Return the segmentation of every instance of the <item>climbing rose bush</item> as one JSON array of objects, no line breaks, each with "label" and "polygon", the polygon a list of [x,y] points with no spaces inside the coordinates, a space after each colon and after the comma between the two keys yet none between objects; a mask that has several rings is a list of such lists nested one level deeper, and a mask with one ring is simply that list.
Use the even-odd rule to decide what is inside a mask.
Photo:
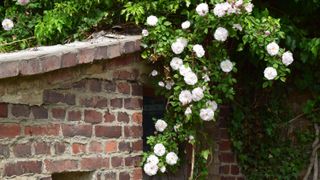
[{"label": "climbing rose bush", "polygon": [[163,119],[156,120],[155,127],[157,132],[154,136],[150,136],[147,141],[151,148],[149,152],[144,152],[143,167],[146,174],[150,176],[164,173],[169,170],[173,172],[182,161],[185,145],[187,143],[191,144],[193,149],[192,160],[192,167],[191,178],[206,176],[206,164],[209,156],[212,156],[211,149],[207,142],[208,138],[203,128],[209,123],[213,123],[219,115],[219,106],[225,102],[233,99],[234,93],[233,86],[236,82],[234,75],[237,70],[237,62],[242,59],[233,59],[229,56],[230,50],[228,43],[237,40],[237,47],[233,47],[232,51],[242,51],[245,47],[249,47],[251,51],[261,58],[256,60],[265,65],[265,71],[257,75],[265,79],[264,87],[271,86],[274,80],[286,81],[285,77],[291,71],[287,68],[294,60],[291,52],[279,47],[278,43],[285,35],[280,30],[280,21],[269,16],[261,17],[256,17],[252,14],[254,6],[250,0],[211,0],[210,3],[201,3],[197,4],[187,3],[184,17],[171,22],[169,18],[152,14],[147,18],[146,27],[142,32],[144,51],[141,56],[153,63],[155,68],[150,74],[160,94],[166,97],[167,101],[166,111]]}]

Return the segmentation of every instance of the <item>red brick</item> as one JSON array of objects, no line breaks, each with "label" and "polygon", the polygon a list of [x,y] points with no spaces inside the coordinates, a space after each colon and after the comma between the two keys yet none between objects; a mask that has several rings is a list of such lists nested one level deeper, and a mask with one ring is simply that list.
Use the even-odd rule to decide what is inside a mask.
[{"label": "red brick", "polygon": [[89,146],[89,151],[92,152],[97,153],[101,153],[102,151],[102,144],[101,143],[96,141],[92,141]]},{"label": "red brick", "polygon": [[119,176],[119,180],[129,180],[130,178],[130,176],[128,172],[120,172]]},{"label": "red brick", "polygon": [[69,137],[80,136],[91,137],[92,133],[92,126],[90,125],[71,125],[63,124],[62,127],[62,131],[64,136]]},{"label": "red brick", "polygon": [[97,79],[90,79],[89,81],[88,79],[89,90],[93,92],[101,92],[102,86],[102,81]]},{"label": "red brick", "polygon": [[54,108],[51,110],[52,116],[52,117],[56,119],[63,120],[65,119],[66,112],[65,109],[61,108]]},{"label": "red brick", "polygon": [[142,125],[143,119],[142,113],[138,112],[134,112],[136,113],[133,113],[132,118],[133,122],[139,125]]},{"label": "red brick", "polygon": [[105,175],[105,180],[113,180],[117,179],[117,174],[114,172],[107,172]]},{"label": "red brick", "polygon": [[129,115],[125,112],[118,112],[117,119],[118,122],[122,122],[127,123],[129,122]]},{"label": "red brick", "polygon": [[104,122],[111,122],[115,121],[115,116],[112,114],[108,112],[106,112],[104,116]]},{"label": "red brick", "polygon": [[67,117],[68,121],[80,121],[81,119],[81,115],[82,117],[81,111],[71,110],[72,111],[68,111],[68,116]]},{"label": "red brick", "polygon": [[50,144],[49,144],[45,142],[38,142],[34,144],[34,146],[35,154],[37,155],[41,154],[45,154],[50,155]]},{"label": "red brick", "polygon": [[102,122],[102,115],[101,113],[94,110],[85,110],[84,115],[84,121],[90,123],[98,123]]},{"label": "red brick", "polygon": [[33,106],[31,107],[31,111],[32,113],[34,118],[37,119],[48,119],[48,110],[46,108],[39,106]]},{"label": "red brick", "polygon": [[105,152],[108,153],[116,152],[117,150],[117,142],[115,141],[109,141],[105,142]]},{"label": "red brick", "polygon": [[15,62],[1,62],[0,65],[0,76],[1,78],[12,77],[17,76],[19,73],[19,62],[17,61],[13,61]]},{"label": "red brick", "polygon": [[132,157],[126,157],[125,160],[125,166],[132,166],[139,167],[140,164],[142,160],[142,157],[140,156],[136,156]]},{"label": "red brick", "polygon": [[220,174],[229,174],[230,171],[229,168],[230,170],[229,165],[222,165],[224,166],[220,166],[220,171],[219,169]]},{"label": "red brick", "polygon": [[231,151],[231,142],[227,140],[226,141],[224,140],[222,141],[220,141],[219,144],[219,150],[222,151]]},{"label": "red brick", "polygon": [[240,174],[240,170],[238,166],[236,165],[232,165],[231,168],[231,174],[236,175]]},{"label": "red brick", "polygon": [[96,48],[83,48],[85,49],[81,49],[79,53],[78,52],[77,57],[79,64],[81,64],[93,62],[95,56],[96,50]]},{"label": "red brick", "polygon": [[237,180],[245,180],[245,178],[243,177],[237,177]]},{"label": "red brick", "polygon": [[11,176],[16,175],[18,176],[23,174],[32,173],[37,174],[41,173],[42,163],[41,161],[21,161],[19,162],[6,164],[4,168],[4,176]]},{"label": "red brick", "polygon": [[76,53],[65,53],[67,54],[63,54],[61,57],[61,66],[62,68],[75,66],[76,65],[78,64],[77,60]]},{"label": "red brick", "polygon": [[49,77],[45,80],[47,80],[48,84],[55,84],[68,81],[68,80],[72,80],[78,78],[78,73],[77,75],[76,71],[64,70],[58,70],[54,72],[52,72],[47,76]]},{"label": "red brick", "polygon": [[223,128],[220,128],[220,139],[227,139],[225,140],[230,139],[230,137],[227,129]]},{"label": "red brick", "polygon": [[40,61],[33,59],[29,60],[27,60],[21,61],[19,65],[20,73],[20,74],[25,75],[29,75],[38,74],[42,72],[43,72],[39,62]]},{"label": "red brick", "polygon": [[17,157],[30,157],[31,155],[31,143],[27,143],[25,144],[18,144],[13,147],[13,152],[16,158]]},{"label": "red brick", "polygon": [[58,124],[50,124],[48,125],[42,125],[26,126],[25,129],[25,135],[36,136],[44,135],[53,136],[58,136],[59,134],[60,129],[60,125]]},{"label": "red brick", "polygon": [[54,144],[54,148],[55,152],[56,155],[60,155],[64,153],[66,149],[66,145],[64,143],[58,142]]},{"label": "red brick", "polygon": [[14,104],[13,106],[12,104],[11,112],[13,116],[18,117],[27,117],[25,118],[29,117],[30,113],[30,107],[26,105]]},{"label": "red brick", "polygon": [[99,157],[94,157],[92,158],[83,158],[80,162],[80,166],[82,170],[86,169],[87,170],[93,170],[98,169],[102,167],[103,167],[103,161],[102,161],[103,159]]},{"label": "red brick", "polygon": [[117,88],[119,93],[126,94],[130,94],[130,84],[126,82],[121,82],[117,84]]},{"label": "red brick", "polygon": [[122,152],[127,151],[131,151],[131,149],[130,142],[125,142],[121,141],[123,142],[119,142],[119,151],[124,151]]},{"label": "red brick", "polygon": [[128,71],[122,70],[118,70],[120,71],[116,71],[113,73],[113,77],[114,79],[123,80],[135,80],[137,79],[137,75],[134,73]]},{"label": "red brick", "polygon": [[60,172],[76,170],[77,168],[77,161],[75,160],[55,160],[57,161],[50,160],[46,160],[44,161],[45,165],[45,169],[50,173],[56,173]]},{"label": "red brick", "polygon": [[231,153],[221,153],[219,156],[220,162],[229,163],[235,162],[235,158],[233,153],[229,152]]},{"label": "red brick", "polygon": [[92,97],[90,98],[81,98],[80,101],[80,105],[82,106],[89,107],[100,108],[104,108],[108,106],[108,99],[103,97]]},{"label": "red brick", "polygon": [[142,109],[142,103],[143,105],[142,100],[143,99],[135,98],[127,98],[129,99],[125,99],[124,102],[124,107],[127,109],[137,109],[135,110],[139,109],[138,110]]},{"label": "red brick", "polygon": [[8,105],[5,103],[0,103],[0,118],[4,118],[8,117]]},{"label": "red brick", "polygon": [[40,63],[42,68],[42,72],[47,72],[55,70],[60,69],[61,65],[61,57],[59,56],[52,55],[54,56],[49,56],[41,58]]},{"label": "red brick", "polygon": [[116,84],[112,81],[105,81],[103,88],[104,86],[104,90],[106,90],[108,92],[115,92],[116,90]]},{"label": "red brick", "polygon": [[75,143],[73,144],[72,145],[72,150],[73,154],[85,153],[86,151],[86,145],[85,144]]},{"label": "red brick", "polygon": [[111,164],[113,168],[115,168],[119,167],[123,165],[123,158],[121,157],[114,156],[116,157],[112,157],[111,160]]},{"label": "red brick", "polygon": [[132,147],[133,151],[142,151],[143,149],[143,141],[141,140],[137,140],[139,141],[132,142]]},{"label": "red brick", "polygon": [[142,137],[143,133],[143,129],[142,126],[126,126],[125,128],[124,126],[124,131],[125,137],[132,137],[137,138]]},{"label": "red brick", "polygon": [[44,90],[43,97],[44,102],[50,104],[55,103],[62,102],[64,98],[64,95],[60,93],[50,90],[46,90],[45,92]]},{"label": "red brick", "polygon": [[111,99],[111,100],[110,104],[112,108],[122,108],[123,106],[123,99],[119,98],[114,98],[116,99]]},{"label": "red brick", "polygon": [[75,95],[73,94],[65,94],[62,102],[63,103],[70,105],[75,105]]},{"label": "red brick", "polygon": [[117,138],[121,137],[122,133],[121,131],[122,127],[120,126],[96,126],[95,129],[95,133],[96,137],[102,137],[113,138]]},{"label": "red brick", "polygon": [[142,169],[140,168],[136,169],[135,168],[132,174],[132,176],[133,178],[131,179],[136,180],[142,180],[143,175],[142,177],[143,172],[142,174]]},{"label": "red brick", "polygon": [[132,96],[142,96],[143,94],[143,89],[141,85],[134,83],[132,85],[131,83],[132,90],[132,94],[131,92]]},{"label": "red brick", "polygon": [[3,138],[7,138],[5,137],[11,138],[15,137],[19,135],[20,135],[20,126],[17,124],[0,124],[0,139]]},{"label": "red brick", "polygon": [[86,82],[87,82],[85,79],[74,83],[73,82],[72,88],[77,90],[80,91],[86,91]]}]

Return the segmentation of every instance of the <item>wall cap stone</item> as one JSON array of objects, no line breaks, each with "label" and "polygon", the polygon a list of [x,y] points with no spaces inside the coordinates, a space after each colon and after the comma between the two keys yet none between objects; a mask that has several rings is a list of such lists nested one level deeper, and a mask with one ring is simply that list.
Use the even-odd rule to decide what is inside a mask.
[{"label": "wall cap stone", "polygon": [[25,76],[39,74],[49,72],[54,70],[76,66],[82,64],[92,63],[101,60],[112,59],[127,54],[133,53],[141,50],[140,44],[141,36],[120,36],[115,38],[105,37],[99,37],[99,38],[86,41],[69,43],[64,45],[44,46],[36,48],[9,53],[0,54],[0,79],[18,76]]}]

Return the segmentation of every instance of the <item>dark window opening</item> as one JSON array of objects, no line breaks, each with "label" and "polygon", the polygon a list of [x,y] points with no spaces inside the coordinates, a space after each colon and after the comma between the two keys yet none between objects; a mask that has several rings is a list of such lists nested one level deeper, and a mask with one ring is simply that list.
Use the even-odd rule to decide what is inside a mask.
[{"label": "dark window opening", "polygon": [[61,173],[58,173],[52,174],[52,180],[91,180],[93,175],[93,173],[91,172],[65,172]]}]

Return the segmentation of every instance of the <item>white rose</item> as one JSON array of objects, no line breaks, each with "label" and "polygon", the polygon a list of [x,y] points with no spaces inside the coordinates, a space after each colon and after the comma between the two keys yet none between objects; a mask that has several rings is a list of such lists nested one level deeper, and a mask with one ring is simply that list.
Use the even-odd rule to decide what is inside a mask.
[{"label": "white rose", "polygon": [[177,41],[173,43],[172,43],[171,47],[172,51],[176,54],[181,54],[183,51],[185,47],[185,46],[181,41]]},{"label": "white rose", "polygon": [[177,39],[176,42],[181,42],[183,44],[184,48],[187,46],[188,42],[189,41],[185,38],[181,37]]},{"label": "white rose", "polygon": [[271,67],[267,67],[264,71],[264,77],[269,80],[272,80],[277,76],[277,72],[275,68]]},{"label": "white rose", "polygon": [[192,90],[192,100],[195,101],[200,101],[204,96],[203,89],[199,87],[198,87]]},{"label": "white rose", "polygon": [[157,70],[153,70],[151,73],[151,76],[157,76],[158,75],[158,71]]},{"label": "white rose", "polygon": [[187,107],[184,114],[187,116],[192,114],[192,112],[191,107]]},{"label": "white rose", "polygon": [[238,7],[242,5],[243,4],[243,0],[238,0],[235,2],[235,6]]},{"label": "white rose", "polygon": [[155,16],[152,15],[148,17],[147,20],[147,24],[151,26],[156,26],[158,21],[158,18]]},{"label": "white rose", "polygon": [[227,73],[232,71],[233,67],[233,63],[229,60],[227,60],[229,59],[225,60],[220,63],[220,67],[222,70],[222,71]]},{"label": "white rose", "polygon": [[23,5],[27,5],[28,4],[30,0],[18,0],[18,2],[17,0],[18,4]]},{"label": "white rose", "polygon": [[163,165],[160,169],[161,172],[164,173],[166,172],[166,167],[164,166]]},{"label": "white rose", "polygon": [[170,63],[171,68],[174,70],[178,70],[183,64],[183,60],[179,58],[175,57],[173,58],[172,59]]},{"label": "white rose", "polygon": [[205,121],[209,121],[214,119],[214,112],[212,108],[207,108],[205,109],[201,109],[200,112],[200,118]]},{"label": "white rose", "polygon": [[225,8],[222,3],[218,3],[220,4],[216,4],[214,9],[213,10],[214,15],[219,16],[217,17],[221,17],[225,16],[226,12]]},{"label": "white rose", "polygon": [[208,105],[206,106],[210,108],[214,111],[216,111],[218,106],[216,102],[217,101],[207,101],[206,105]]},{"label": "white rose", "polygon": [[181,105],[186,105],[192,102],[192,95],[190,91],[188,90],[184,90],[180,92],[179,97],[179,101],[183,104]]},{"label": "white rose", "polygon": [[4,30],[8,31],[12,29],[14,26],[14,24],[12,20],[8,19],[4,19],[2,22],[2,26]]},{"label": "white rose", "polygon": [[165,85],[163,81],[159,81],[158,84],[160,87],[164,87]]},{"label": "white rose", "polygon": [[194,73],[192,72],[187,73],[184,77],[184,80],[186,84],[191,85],[195,85],[198,81],[197,75]]},{"label": "white rose", "polygon": [[289,51],[288,51],[284,53],[283,52],[282,59],[283,64],[285,64],[287,66],[291,64],[294,60],[293,58],[293,54]]},{"label": "white rose", "polygon": [[189,28],[191,24],[190,21],[186,21],[181,24],[182,29],[188,29]]},{"label": "white rose", "polygon": [[204,56],[205,55],[205,51],[202,45],[197,44],[193,46],[193,50],[196,54],[197,57],[200,58]]},{"label": "white rose", "polygon": [[276,42],[272,42],[268,44],[266,49],[267,49],[268,54],[272,56],[274,56],[278,54],[279,50],[279,46]]},{"label": "white rose", "polygon": [[194,140],[194,136],[193,135],[189,135],[189,141],[190,141]]},{"label": "white rose", "polygon": [[206,82],[209,82],[210,80],[209,76],[206,74],[201,78]]},{"label": "white rose", "polygon": [[142,36],[145,37],[149,35],[149,34],[148,30],[144,29],[142,31]]},{"label": "white rose", "polygon": [[214,34],[214,38],[219,41],[226,41],[227,38],[229,34],[228,35],[228,30],[222,27],[218,27],[215,32]]},{"label": "white rose", "polygon": [[197,4],[196,11],[200,16],[204,16],[208,13],[209,9],[208,4],[206,3],[202,3],[198,5]]},{"label": "white rose", "polygon": [[233,28],[237,30],[242,31],[243,29],[241,25],[239,24],[233,24]]},{"label": "white rose", "polygon": [[191,68],[184,65],[182,65],[181,67],[180,65],[179,71],[180,75],[185,76],[190,73],[192,73],[192,72]]},{"label": "white rose", "polygon": [[153,176],[157,174],[158,170],[158,166],[157,164],[147,163],[144,165],[144,172],[149,176]]},{"label": "white rose", "polygon": [[158,164],[159,162],[159,158],[156,156],[152,154],[153,155],[150,155],[147,159],[147,163],[152,164]]},{"label": "white rose", "polygon": [[166,163],[170,165],[175,165],[176,164],[178,160],[178,156],[173,152],[169,152],[166,156]]},{"label": "white rose", "polygon": [[249,13],[251,13],[253,9],[254,5],[252,3],[248,3],[244,5],[245,10]]},{"label": "white rose", "polygon": [[172,89],[172,85],[170,83],[166,83],[165,87],[167,90],[171,90]]},{"label": "white rose", "polygon": [[158,156],[160,157],[164,155],[166,151],[166,149],[164,145],[160,143],[158,145],[157,143],[154,147],[154,153]]},{"label": "white rose", "polygon": [[164,120],[160,119],[158,119],[155,124],[155,128],[158,132],[162,132],[167,128],[167,124]]}]

